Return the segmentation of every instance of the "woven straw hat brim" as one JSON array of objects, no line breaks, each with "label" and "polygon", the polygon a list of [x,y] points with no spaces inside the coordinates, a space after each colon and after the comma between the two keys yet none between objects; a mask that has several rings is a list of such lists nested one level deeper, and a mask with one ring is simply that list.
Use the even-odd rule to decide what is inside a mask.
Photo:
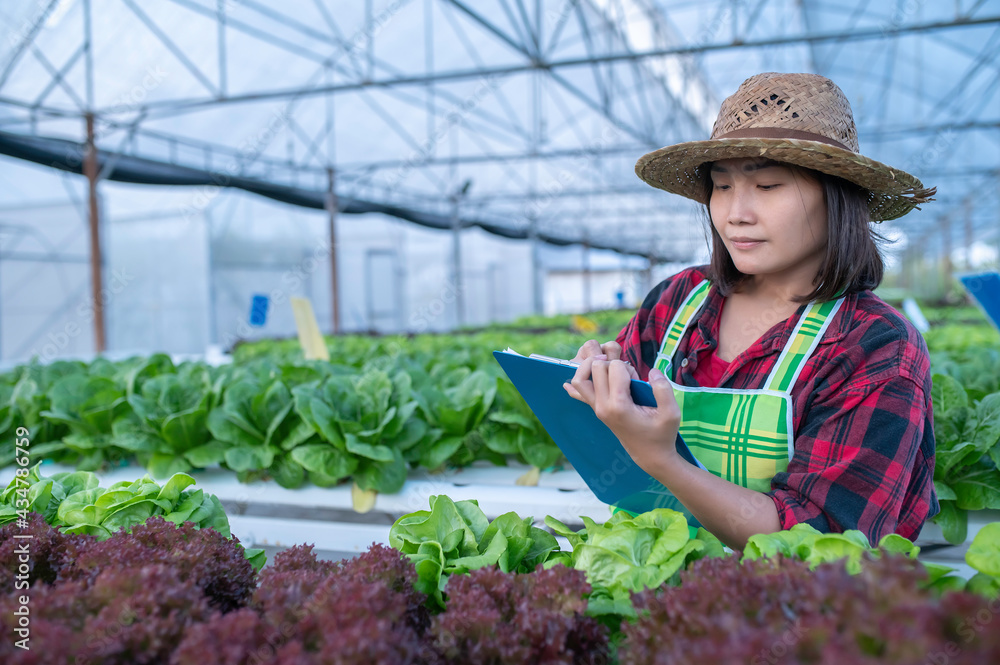
[{"label": "woven straw hat brim", "polygon": [[759,157],[792,164],[843,178],[870,191],[869,209],[873,221],[895,220],[930,199],[936,189],[925,189],[920,181],[910,174],[854,152],[817,141],[786,138],[734,138],[730,139],[713,139],[675,144],[646,154],[637,161],[635,171],[639,178],[654,187],[690,198],[703,204],[707,202],[698,169],[702,164],[730,158]]}]

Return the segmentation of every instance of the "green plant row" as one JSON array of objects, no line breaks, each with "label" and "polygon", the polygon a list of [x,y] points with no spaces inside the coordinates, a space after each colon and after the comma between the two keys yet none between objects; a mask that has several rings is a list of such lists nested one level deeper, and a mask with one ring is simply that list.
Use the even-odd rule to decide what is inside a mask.
[{"label": "green plant row", "polygon": [[938,352],[952,353],[959,352],[968,352],[975,353],[981,350],[1000,350],[1000,332],[989,324],[966,324],[950,323],[933,327],[923,334],[926,342],[931,353]]},{"label": "green plant row", "polygon": [[[633,617],[632,596],[645,590],[679,583],[679,573],[701,558],[739,556],[741,561],[780,557],[802,559],[814,568],[823,563],[843,561],[849,572],[859,573],[863,558],[892,554],[916,559],[920,548],[901,536],[889,533],[874,548],[859,530],[825,534],[803,523],[786,531],[752,536],[741,555],[735,554],[701,527],[692,538],[684,514],[668,509],[658,509],[635,516],[620,510],[602,524],[583,516],[584,528],[576,532],[549,515],[543,521],[555,534],[567,538],[572,550],[562,552],[551,534],[532,525],[533,518],[522,518],[513,512],[502,515],[490,522],[474,500],[453,501],[448,496],[431,496],[428,509],[401,516],[390,529],[390,545],[405,554],[414,564],[418,575],[417,589],[428,595],[428,604],[436,611],[447,607],[448,583],[452,576],[495,565],[503,572],[527,572],[539,565],[548,568],[560,564],[585,572],[592,590],[588,600],[588,615],[611,618],[611,624],[624,617]],[[949,567],[936,564],[923,564],[927,574],[922,585],[937,592],[968,590],[991,598],[1000,597],[1000,522],[982,528],[970,546],[965,561],[978,572],[966,582]]]},{"label": "green plant row", "polygon": [[[503,466],[509,458],[541,468],[552,466],[562,455],[489,354],[498,337],[478,336],[462,344],[434,336],[417,340],[354,338],[343,341],[340,358],[330,362],[308,361],[278,352],[276,361],[265,355],[251,355],[219,368],[189,361],[175,366],[166,354],[115,362],[99,359],[89,364],[63,361],[48,365],[26,364],[0,377],[0,465],[14,462],[14,430],[24,427],[31,437],[31,461],[52,460],[90,471],[136,461],[158,479],[193,469],[221,466],[239,474],[240,479],[273,478],[284,487],[295,488],[307,481],[327,487],[351,478],[361,489],[387,493],[398,492],[411,468],[461,467],[482,459]],[[549,352],[566,352],[566,347],[549,340]]]},{"label": "green plant row", "polygon": [[561,330],[587,334],[603,334],[612,338],[626,325],[635,313],[635,309],[620,309],[589,312],[583,315],[560,314],[556,315],[525,315],[510,322],[490,324],[489,329],[494,330],[527,331],[537,332]]},{"label": "green plant row", "polygon": [[[0,496],[0,527],[16,522],[22,526],[28,521],[30,513],[39,513],[46,523],[64,533],[93,536],[99,541],[107,540],[118,531],[128,532],[136,525],[143,524],[151,517],[160,516],[166,521],[178,526],[190,521],[196,529],[210,528],[231,539],[230,525],[222,504],[216,496],[191,488],[196,482],[190,475],[177,473],[160,486],[147,475],[133,482],[122,481],[105,488],[100,487],[98,476],[88,471],[61,472],[46,476],[39,475],[40,463],[30,468],[20,467],[14,477]],[[243,552],[257,570],[265,563],[264,549],[247,549]]]}]

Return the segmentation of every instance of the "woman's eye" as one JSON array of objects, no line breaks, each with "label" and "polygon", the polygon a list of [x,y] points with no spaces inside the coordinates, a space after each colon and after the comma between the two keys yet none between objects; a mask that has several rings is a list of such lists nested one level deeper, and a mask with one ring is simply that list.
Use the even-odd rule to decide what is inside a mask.
[{"label": "woman's eye", "polygon": [[780,185],[776,184],[772,184],[768,185],[758,185],[759,188],[766,191],[774,189],[778,187]]},{"label": "woman's eye", "polygon": [[714,186],[715,191],[716,190],[725,190],[729,189],[729,185],[720,184],[716,183]]}]

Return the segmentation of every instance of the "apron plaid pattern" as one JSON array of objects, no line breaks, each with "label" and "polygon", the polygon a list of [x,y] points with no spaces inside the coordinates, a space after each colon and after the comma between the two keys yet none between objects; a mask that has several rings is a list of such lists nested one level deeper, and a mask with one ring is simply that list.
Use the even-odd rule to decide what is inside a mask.
[{"label": "apron plaid pattern", "polygon": [[741,390],[682,386],[673,382],[671,359],[686,330],[705,304],[710,284],[706,279],[692,290],[666,330],[655,365],[671,381],[681,413],[680,433],[696,458],[712,473],[733,483],[758,491],[767,492],[774,475],[786,469],[793,452],[794,435],[791,418],[791,389],[844,299],[810,304],[800,318],[762,390]]}]

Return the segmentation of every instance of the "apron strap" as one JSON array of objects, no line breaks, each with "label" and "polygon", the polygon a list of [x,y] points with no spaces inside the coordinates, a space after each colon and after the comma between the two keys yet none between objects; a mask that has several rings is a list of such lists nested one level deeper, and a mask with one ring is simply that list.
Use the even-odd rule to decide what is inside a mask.
[{"label": "apron strap", "polygon": [[810,303],[801,316],[765,384],[764,389],[786,392],[790,392],[806,363],[820,341],[836,313],[842,305],[844,298],[831,301]]},{"label": "apron strap", "polygon": [[691,290],[668,327],[655,361],[654,366],[669,378],[673,379],[671,361],[678,345],[690,323],[705,304],[711,284],[706,278]]}]

